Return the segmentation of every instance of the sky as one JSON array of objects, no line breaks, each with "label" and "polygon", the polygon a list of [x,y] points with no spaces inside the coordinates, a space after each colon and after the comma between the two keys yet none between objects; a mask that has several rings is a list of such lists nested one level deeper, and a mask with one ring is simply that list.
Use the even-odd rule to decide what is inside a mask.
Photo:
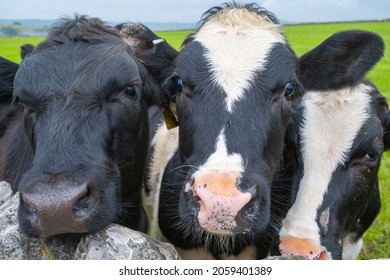
[{"label": "sky", "polygon": [[[187,23],[197,23],[204,12],[214,6],[219,5],[230,0],[193,0],[189,1],[183,0],[71,0],[0,0],[0,19],[56,19],[66,16],[72,16],[75,12],[95,17],[99,17],[105,21],[114,22],[134,21],[144,23],[151,22],[166,23],[170,22]],[[243,2],[255,2],[272,12],[283,23],[319,22],[365,20],[390,18],[390,0],[263,0],[259,1],[247,0]],[[236,1],[242,4],[242,0]]]}]

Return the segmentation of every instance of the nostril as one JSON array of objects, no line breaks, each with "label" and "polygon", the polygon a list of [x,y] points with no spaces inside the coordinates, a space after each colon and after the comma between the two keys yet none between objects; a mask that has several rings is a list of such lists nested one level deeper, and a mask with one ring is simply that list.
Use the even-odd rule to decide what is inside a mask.
[{"label": "nostril", "polygon": [[76,218],[82,218],[90,216],[90,215],[96,208],[97,203],[98,199],[96,189],[92,186],[88,185],[85,192],[84,191],[73,207],[73,211]]},{"label": "nostril", "polygon": [[20,206],[23,211],[26,218],[32,223],[37,223],[39,218],[38,212],[28,203],[27,203],[23,197],[24,197],[21,192],[20,195]]}]

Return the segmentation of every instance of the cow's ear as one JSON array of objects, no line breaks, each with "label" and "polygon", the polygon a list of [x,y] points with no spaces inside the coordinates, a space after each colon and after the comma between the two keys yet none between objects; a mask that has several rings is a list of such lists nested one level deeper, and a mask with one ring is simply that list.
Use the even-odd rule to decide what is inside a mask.
[{"label": "cow's ear", "polygon": [[130,23],[120,24],[116,26],[122,37],[131,48],[133,53],[147,68],[157,82],[161,85],[164,80],[172,73],[174,66],[173,62],[176,57],[178,52],[163,39],[158,36],[146,26],[142,24],[129,22]]},{"label": "cow's ear", "polygon": [[130,23],[120,24],[116,26],[125,42],[130,46],[132,55],[136,57],[139,65],[140,73],[148,106],[155,105],[160,106],[163,98],[164,98],[160,88],[171,74],[175,67],[173,62],[176,57],[178,52],[173,48],[164,40],[159,37],[146,26],[138,23],[128,22]]},{"label": "cow's ear", "polygon": [[146,57],[150,56],[154,54],[156,50],[156,45],[161,39],[159,37],[143,24],[130,22],[126,23],[119,24],[115,27],[119,30],[122,37],[132,48],[134,51],[136,56],[142,59],[142,57]]},{"label": "cow's ear", "polygon": [[175,102],[177,94],[183,91],[183,84],[181,79],[174,74],[168,78],[165,82],[161,88],[162,97],[162,101],[161,105],[165,122],[168,130],[177,127],[179,124],[178,118],[176,110],[176,104]]},{"label": "cow's ear", "polygon": [[385,115],[384,121],[383,123],[384,129],[383,136],[384,148],[385,150],[389,150],[390,148],[390,111],[387,111]]},{"label": "cow's ear", "polygon": [[336,89],[353,85],[359,82],[365,75],[380,59],[384,53],[384,43],[382,38],[378,35],[372,32],[355,30],[336,33],[327,39],[314,49],[303,55],[300,59],[300,72],[299,77],[306,90],[323,90]]},{"label": "cow's ear", "polygon": [[141,62],[136,60],[136,61],[141,79],[142,83],[142,96],[146,103],[148,107],[150,107],[154,105],[159,106],[161,102],[160,89],[160,84],[156,81],[152,75],[147,69]]}]

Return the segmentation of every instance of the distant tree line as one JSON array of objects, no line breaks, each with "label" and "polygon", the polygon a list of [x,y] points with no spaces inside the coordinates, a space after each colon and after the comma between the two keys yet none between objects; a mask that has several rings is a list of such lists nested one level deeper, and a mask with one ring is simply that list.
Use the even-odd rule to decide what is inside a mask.
[{"label": "distant tree line", "polygon": [[46,35],[48,27],[46,26],[31,26],[23,25],[20,21],[16,21],[11,24],[1,24],[0,22],[0,37],[13,37],[34,36],[42,36]]},{"label": "distant tree line", "polygon": [[19,35],[19,30],[17,29],[12,26],[2,26],[0,30],[3,35],[4,36],[11,37],[15,37]]}]

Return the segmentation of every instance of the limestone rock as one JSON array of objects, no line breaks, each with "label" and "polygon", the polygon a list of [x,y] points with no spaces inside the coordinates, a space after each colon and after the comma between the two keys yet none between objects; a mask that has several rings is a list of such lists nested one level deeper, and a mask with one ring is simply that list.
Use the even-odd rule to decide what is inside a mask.
[{"label": "limestone rock", "polygon": [[95,234],[88,235],[80,239],[71,237],[65,238],[54,237],[48,238],[29,238],[22,234],[19,229],[17,216],[17,212],[19,201],[19,197],[18,193],[12,196],[12,193],[9,184],[2,182],[0,184],[0,259],[27,260],[52,259],[88,259],[92,260],[103,259],[135,259],[139,260],[154,259],[180,259],[179,255],[172,245],[154,239],[142,233],[114,224],[109,225],[108,227]]},{"label": "limestone rock", "polygon": [[10,184],[4,181],[1,181],[0,184],[0,206],[6,202],[7,201],[11,199],[12,193],[11,187]]},{"label": "limestone rock", "polygon": [[118,225],[112,224],[106,229],[94,234],[89,235],[82,239],[76,251],[75,256],[76,259],[87,259],[91,260],[104,259],[114,259],[125,260],[129,259],[136,260],[149,260],[180,259],[179,255],[172,245],[167,243],[156,240],[144,234]]}]

